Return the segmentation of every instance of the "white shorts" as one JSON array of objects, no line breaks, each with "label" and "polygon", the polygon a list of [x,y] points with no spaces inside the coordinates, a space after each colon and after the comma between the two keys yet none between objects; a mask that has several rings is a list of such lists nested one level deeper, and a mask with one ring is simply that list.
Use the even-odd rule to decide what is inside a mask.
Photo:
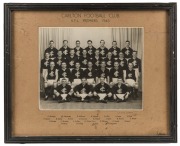
[{"label": "white shorts", "polygon": [[103,99],[108,95],[103,93],[98,93],[98,95],[100,98],[101,101]]},{"label": "white shorts", "polygon": [[116,84],[118,79],[119,78],[112,78],[112,82]]},{"label": "white shorts", "polygon": [[49,86],[53,86],[55,82],[56,84],[56,81],[54,80],[47,80],[47,85]]},{"label": "white shorts", "polygon": [[126,82],[129,86],[134,87],[136,83],[133,79],[126,79]]},{"label": "white shorts", "polygon": [[75,87],[75,86],[80,84],[81,83],[81,79],[74,79],[72,83],[73,86]]},{"label": "white shorts", "polygon": [[89,84],[93,84],[94,82],[94,78],[89,78],[91,79],[87,79],[87,81]]},{"label": "white shorts", "polygon": [[122,100],[124,100],[124,95],[126,94],[115,94],[117,97],[118,98]]}]

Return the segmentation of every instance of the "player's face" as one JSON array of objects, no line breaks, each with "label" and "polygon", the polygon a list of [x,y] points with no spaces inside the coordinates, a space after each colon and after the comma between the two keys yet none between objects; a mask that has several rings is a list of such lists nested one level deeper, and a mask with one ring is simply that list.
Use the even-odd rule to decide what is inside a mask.
[{"label": "player's face", "polygon": [[92,47],[92,42],[88,42],[88,46],[91,47]]},{"label": "player's face", "polygon": [[45,58],[49,58],[50,55],[48,54],[50,53],[46,53],[45,56]]},{"label": "player's face", "polygon": [[108,57],[112,57],[112,53],[110,52],[108,52]]},{"label": "player's face", "polygon": [[129,47],[130,46],[130,42],[126,42],[126,47]]},{"label": "player's face", "polygon": [[53,48],[54,46],[54,42],[50,42],[50,47]]},{"label": "player's face", "polygon": [[75,50],[71,50],[70,53],[70,55],[74,55],[75,52],[73,51]]},{"label": "player's face", "polygon": [[116,41],[115,43],[114,41],[112,44],[113,47],[116,47],[117,45]]},{"label": "player's face", "polygon": [[82,54],[85,55],[87,54],[87,51],[85,50],[83,50]]},{"label": "player's face", "polygon": [[77,67],[75,68],[80,68],[80,64],[78,63],[77,62],[75,66]]},{"label": "player's face", "polygon": [[105,62],[102,62],[101,65],[101,67],[105,67],[106,66]]},{"label": "player's face", "polygon": [[123,53],[119,53],[119,57],[122,58],[124,58],[124,54]]},{"label": "player's face", "polygon": [[99,50],[96,50],[95,53],[96,56],[99,56]]},{"label": "player's face", "polygon": [[62,56],[62,51],[58,51],[58,56]]},{"label": "player's face", "polygon": [[68,42],[66,41],[64,41],[63,44],[63,46],[68,46]]},{"label": "player's face", "polygon": [[82,80],[82,84],[86,84],[86,79],[83,78]]},{"label": "player's face", "polygon": [[102,47],[105,45],[105,41],[101,41],[100,44]]},{"label": "player's face", "polygon": [[118,62],[115,62],[114,64],[114,68],[115,66],[116,68],[119,66]]},{"label": "player's face", "polygon": [[80,42],[76,42],[76,47],[80,47]]},{"label": "player's face", "polygon": [[61,64],[62,68],[66,68],[67,64],[66,66],[66,63],[63,63]]},{"label": "player's face", "polygon": [[133,68],[133,64],[131,63],[128,64],[129,69],[132,69]]},{"label": "player's face", "polygon": [[118,79],[117,83],[118,81],[118,84],[121,84],[122,83],[122,79]]},{"label": "player's face", "polygon": [[62,80],[62,84],[65,85],[66,85],[67,81],[66,80]]},{"label": "player's face", "polygon": [[137,53],[136,52],[132,52],[134,53],[132,54],[135,59],[137,57]]},{"label": "player's face", "polygon": [[53,63],[52,61],[50,64],[50,67],[54,67],[55,65],[54,61]]},{"label": "player's face", "polygon": [[88,62],[88,68],[92,68],[93,65],[92,62]]},{"label": "player's face", "polygon": [[105,81],[105,79],[104,78],[100,78],[100,83],[104,83]]}]

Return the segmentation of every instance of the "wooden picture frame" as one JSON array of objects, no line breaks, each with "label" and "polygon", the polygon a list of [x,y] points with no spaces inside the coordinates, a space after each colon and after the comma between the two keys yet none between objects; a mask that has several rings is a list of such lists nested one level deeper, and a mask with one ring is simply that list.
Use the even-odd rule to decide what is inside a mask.
[{"label": "wooden picture frame", "polygon": [[[177,4],[175,3],[114,3],[98,4],[100,3],[82,4],[77,4],[73,3],[69,4],[59,4],[46,3],[42,4],[36,3],[5,3],[4,6],[4,87],[5,97],[4,95],[5,115],[4,119],[5,125],[4,129],[5,133],[5,143],[176,143],[177,141],[177,43]],[[168,29],[169,34],[168,38],[169,46],[169,64],[167,64],[169,68],[169,76],[167,77],[170,81],[169,86],[170,91],[168,96],[169,98],[169,106],[168,110],[170,114],[169,119],[169,135],[147,136],[12,136],[12,106],[14,105],[12,99],[12,77],[12,62],[11,62],[13,47],[12,43],[13,39],[12,26],[13,26],[12,13],[16,11],[36,11],[67,11],[86,10],[84,11],[95,10],[105,11],[107,10],[111,11],[116,10],[124,10],[128,11],[137,10],[139,11],[144,10],[160,10],[167,11],[169,20]]]}]

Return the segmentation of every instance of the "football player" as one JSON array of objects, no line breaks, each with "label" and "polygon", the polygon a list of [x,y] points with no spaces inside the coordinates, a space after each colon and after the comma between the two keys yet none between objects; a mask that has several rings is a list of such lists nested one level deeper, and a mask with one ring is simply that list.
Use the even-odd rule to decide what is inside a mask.
[{"label": "football player", "polygon": [[124,55],[120,50],[119,54],[119,58],[117,60],[119,63],[121,67],[122,69],[123,67],[123,70],[127,69],[127,61],[124,57]]},{"label": "football player", "polygon": [[135,71],[136,70],[138,74],[138,77],[141,72],[141,61],[138,57],[137,59],[137,51],[133,51],[132,57],[133,56],[132,58],[128,60],[128,63],[133,63],[133,67]]},{"label": "football player", "polygon": [[108,52],[108,50],[105,46],[105,42],[106,41],[102,40],[100,42],[100,47],[98,48],[101,55],[100,57],[103,59],[105,58]]},{"label": "football player", "polygon": [[93,69],[93,65],[92,61],[88,61],[88,67],[84,72],[84,76],[86,77],[88,84],[95,84],[96,76],[96,72],[94,68]]},{"label": "football player", "polygon": [[125,101],[128,99],[129,94],[127,86],[124,84],[123,83],[123,79],[122,78],[118,78],[117,82],[118,83],[114,85],[112,89],[113,91],[114,100],[115,99],[118,101],[116,102]]},{"label": "football player", "polygon": [[73,84],[73,86],[77,86],[76,85],[81,83],[81,80],[80,80],[83,76],[83,71],[80,67],[80,63],[78,62],[75,63],[75,67],[72,71],[71,76],[71,81]]},{"label": "football player", "polygon": [[80,41],[78,39],[76,42],[76,47],[74,48],[76,56],[80,58],[81,54],[82,56],[82,50],[84,49],[80,47]]},{"label": "football player", "polygon": [[[50,66],[47,70],[45,74],[44,80],[45,94],[45,100],[47,100],[49,96],[53,95],[53,91],[55,87],[56,89],[58,77],[58,70],[56,69],[54,61],[51,61],[50,64]],[[54,95],[53,98],[54,100]]]},{"label": "football player", "polygon": [[92,59],[94,55],[94,53],[96,49],[92,44],[92,40],[89,40],[87,41],[88,47],[85,48],[87,52],[89,57],[91,58],[89,59]]},{"label": "football player", "polygon": [[119,78],[123,78],[123,71],[121,67],[119,67],[119,62],[117,61],[114,62],[114,66],[110,71],[110,76],[109,74],[110,78],[110,82],[117,83],[117,79]]},{"label": "football player", "polygon": [[106,67],[106,62],[105,61],[101,61],[100,67],[97,71],[96,79],[96,83],[98,83],[100,78],[101,77],[105,78],[105,82],[108,83],[109,83],[109,71]]},{"label": "football player", "polygon": [[70,85],[68,85],[68,83],[66,79],[64,77],[61,81],[61,84],[59,86],[58,85],[56,89],[54,89],[54,93],[55,97],[59,98],[58,99],[59,104],[60,102],[69,101],[70,101],[72,94],[73,96],[73,91]]},{"label": "football player", "polygon": [[106,61],[106,67],[110,70],[113,66],[114,58],[112,57],[112,53],[110,52],[108,52],[107,56],[104,60]]},{"label": "football player", "polygon": [[124,55],[125,59],[127,59],[127,60],[131,58],[132,58],[132,54],[133,50],[130,46],[130,41],[127,40],[126,43],[126,47],[122,49],[122,51]]},{"label": "football player", "polygon": [[59,69],[58,74],[58,84],[60,84],[62,79],[66,79],[68,83],[70,81],[71,73],[69,68],[67,68],[67,66],[66,62],[62,62],[62,66],[61,64],[62,67]]},{"label": "football player", "polygon": [[50,61],[53,61],[48,57],[50,56],[48,52],[45,53],[45,58],[41,60],[41,71],[43,78],[45,74],[45,72],[49,67]]},{"label": "football player", "polygon": [[128,63],[128,69],[124,70],[124,80],[129,89],[130,94],[133,95],[133,98],[136,99],[138,95],[137,96],[138,90],[138,76],[137,72],[133,69],[133,65],[132,63]]},{"label": "football player", "polygon": [[69,53],[70,49],[68,46],[68,41],[67,40],[63,40],[63,46],[58,50],[62,51],[63,55],[63,57],[67,57]]},{"label": "football player", "polygon": [[62,62],[66,62],[66,58],[64,57],[62,57],[62,51],[59,50],[57,54],[58,55],[57,58],[54,59],[55,64],[57,69],[59,70],[61,67]]},{"label": "football player", "polygon": [[54,46],[54,42],[52,39],[49,43],[49,47],[46,49],[44,53],[47,54],[45,53],[49,53],[50,56],[48,57],[52,60],[53,60],[57,57],[57,53],[58,51]]},{"label": "football player", "polygon": [[86,69],[87,67],[88,60],[90,59],[88,53],[87,55],[87,51],[88,50],[84,49],[83,48],[82,55],[80,58],[81,68]]},{"label": "football player", "polygon": [[116,61],[118,59],[119,55],[118,55],[120,51],[120,48],[117,47],[117,43],[118,42],[114,41],[112,42],[112,46],[109,50],[109,52],[113,53],[112,54],[112,56]]},{"label": "football player", "polygon": [[100,68],[100,64],[101,60],[100,54],[98,49],[95,50],[95,55],[92,61],[93,61],[93,66],[95,69],[99,69]]},{"label": "football player", "polygon": [[69,55],[67,57],[68,68],[72,69],[71,70],[75,68],[75,64],[77,61],[77,55],[76,57],[74,49],[70,49]]},{"label": "football player", "polygon": [[106,103],[108,102],[104,99],[108,98],[106,97],[111,98],[112,97],[112,93],[110,92],[110,88],[108,84],[105,83],[105,78],[104,77],[100,77],[100,83],[95,86],[94,91],[93,93],[95,98],[99,98],[99,101],[105,103]]},{"label": "football player", "polygon": [[77,85],[74,89],[74,93],[75,97],[80,98],[82,102],[83,101],[86,99],[89,100],[89,97],[90,99],[93,95],[92,90],[92,86],[87,84],[87,81],[85,77],[84,76],[81,80],[81,84]]}]

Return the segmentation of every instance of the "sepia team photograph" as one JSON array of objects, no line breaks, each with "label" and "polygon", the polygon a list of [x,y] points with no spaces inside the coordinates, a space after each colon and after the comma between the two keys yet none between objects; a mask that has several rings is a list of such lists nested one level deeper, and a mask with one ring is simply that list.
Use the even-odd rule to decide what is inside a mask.
[{"label": "sepia team photograph", "polygon": [[46,110],[79,109],[85,109],[89,110],[98,109],[117,109],[121,110],[126,109],[138,110],[143,110],[143,62],[144,40],[144,29],[141,27],[39,27],[39,68],[40,72],[39,77],[39,87],[40,91],[39,95],[39,106],[41,110]]}]

